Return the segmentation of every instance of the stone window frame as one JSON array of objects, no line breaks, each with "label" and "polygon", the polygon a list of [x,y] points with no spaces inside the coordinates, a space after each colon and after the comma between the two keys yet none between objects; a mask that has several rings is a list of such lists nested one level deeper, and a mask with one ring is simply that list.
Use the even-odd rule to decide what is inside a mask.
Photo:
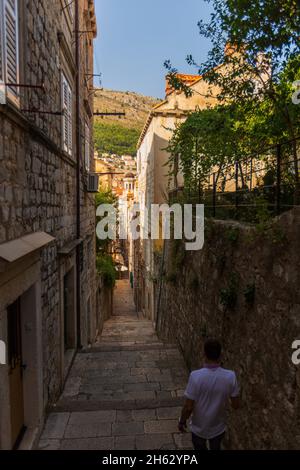
[{"label": "stone window frame", "polygon": [[[1,65],[0,74],[0,84],[5,91],[5,99],[17,106],[20,107],[20,96],[19,89],[14,87],[5,86],[5,83],[9,83],[9,80],[13,80],[13,83],[19,83],[20,77],[20,28],[19,24],[20,18],[20,4],[19,0],[0,0],[0,67]],[[7,42],[7,37],[6,33],[7,27],[7,20],[9,16],[10,22],[10,26],[14,26],[15,39],[14,52],[9,56],[14,59],[14,62],[10,63],[10,67],[14,67],[15,76],[11,77],[8,71],[7,49],[8,51]]]}]

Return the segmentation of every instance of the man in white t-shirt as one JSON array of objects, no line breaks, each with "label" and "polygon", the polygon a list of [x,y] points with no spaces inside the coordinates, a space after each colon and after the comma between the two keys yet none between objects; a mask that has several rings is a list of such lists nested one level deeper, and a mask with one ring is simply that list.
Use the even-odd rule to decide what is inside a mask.
[{"label": "man in white t-shirt", "polygon": [[229,401],[230,399],[233,409],[239,409],[239,389],[236,377],[235,372],[220,367],[221,345],[217,340],[211,339],[204,344],[205,363],[204,367],[191,373],[185,393],[186,400],[182,412],[178,427],[180,432],[185,432],[187,419],[192,416],[190,426],[192,433],[192,439],[195,450],[207,450],[207,441],[209,441],[209,450],[220,450],[222,441],[224,437],[226,429],[226,414]]}]

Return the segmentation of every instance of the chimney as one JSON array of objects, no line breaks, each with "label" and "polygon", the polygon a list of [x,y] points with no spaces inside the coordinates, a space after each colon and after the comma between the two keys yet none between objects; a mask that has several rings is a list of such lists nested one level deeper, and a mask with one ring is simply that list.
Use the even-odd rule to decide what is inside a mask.
[{"label": "chimney", "polygon": [[[176,78],[183,82],[185,85],[190,86],[195,82],[199,80],[201,77],[200,75],[180,74],[176,74]],[[167,96],[174,92],[174,89],[169,82],[168,77],[167,75],[166,77],[166,96]]]}]

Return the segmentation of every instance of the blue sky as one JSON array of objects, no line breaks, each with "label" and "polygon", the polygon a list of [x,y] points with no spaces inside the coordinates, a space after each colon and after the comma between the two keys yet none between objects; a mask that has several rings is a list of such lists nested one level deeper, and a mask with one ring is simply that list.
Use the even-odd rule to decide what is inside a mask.
[{"label": "blue sky", "polygon": [[210,6],[203,0],[95,0],[98,26],[98,37],[95,42],[95,73],[102,73],[102,85],[106,88],[127,91],[133,91],[155,97],[164,97],[165,84],[164,79],[166,72],[163,64],[166,59],[170,59],[172,63],[181,73],[195,73],[195,70],[188,65],[185,60],[187,54],[192,54],[197,61],[205,60],[209,45],[207,41],[199,35],[197,24],[199,19],[208,19],[210,14]]}]

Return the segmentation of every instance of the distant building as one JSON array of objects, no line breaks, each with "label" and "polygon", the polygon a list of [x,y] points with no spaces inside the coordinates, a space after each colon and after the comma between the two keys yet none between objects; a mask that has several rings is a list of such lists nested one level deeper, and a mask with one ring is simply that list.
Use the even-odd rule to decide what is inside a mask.
[{"label": "distant building", "polygon": [[135,180],[136,174],[136,159],[131,156],[121,156],[116,155],[100,154],[96,151],[94,157],[95,163],[95,171],[99,177],[99,188],[103,190],[112,190],[118,196],[123,195],[123,189],[128,189],[127,187],[125,188],[125,178],[129,171],[132,175]]},{"label": "distant building", "polygon": [[121,156],[121,160],[124,162],[127,169],[132,169],[136,168],[136,158],[131,156],[128,156],[124,155],[126,156]]},{"label": "distant building", "polygon": [[110,164],[108,161],[108,158],[104,157],[99,157],[96,153],[94,161],[96,174],[99,176],[99,189],[106,190],[111,190],[113,186],[114,171],[115,169],[111,162]]},{"label": "distant building", "polygon": [[123,243],[124,249],[124,253],[126,254],[126,258],[127,265],[129,272],[134,272],[134,245],[131,233],[130,226],[132,218],[132,213],[133,205],[135,200],[136,192],[136,175],[131,172],[129,172],[124,175],[123,182],[123,192],[119,195],[118,202],[119,216],[124,228],[127,235],[127,239]]}]

